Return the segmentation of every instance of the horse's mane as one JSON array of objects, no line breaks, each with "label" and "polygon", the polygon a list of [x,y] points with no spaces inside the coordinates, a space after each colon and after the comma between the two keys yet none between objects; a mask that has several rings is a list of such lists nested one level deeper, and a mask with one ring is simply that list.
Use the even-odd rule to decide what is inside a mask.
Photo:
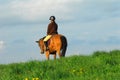
[{"label": "horse's mane", "polygon": [[45,36],[41,39],[45,39],[46,36]]}]

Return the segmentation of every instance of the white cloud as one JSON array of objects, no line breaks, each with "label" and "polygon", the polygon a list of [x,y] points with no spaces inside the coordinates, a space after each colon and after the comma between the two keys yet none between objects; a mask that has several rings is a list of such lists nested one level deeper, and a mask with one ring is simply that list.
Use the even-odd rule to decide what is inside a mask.
[{"label": "white cloud", "polygon": [[[61,15],[65,17],[69,18],[71,17],[67,15],[70,14],[72,12],[70,6],[71,6],[70,4],[81,2],[83,1],[81,0],[12,0],[9,4],[1,5],[1,7],[2,7],[0,10],[1,13],[1,10],[4,12],[2,12],[6,17],[6,15],[9,16],[19,17],[23,19],[30,20],[34,20],[50,16],[51,15]],[[6,9],[4,10],[2,10],[3,7],[3,9]],[[4,13],[5,11],[5,15]]]},{"label": "white cloud", "polygon": [[3,49],[4,47],[4,41],[0,41],[0,49]]}]

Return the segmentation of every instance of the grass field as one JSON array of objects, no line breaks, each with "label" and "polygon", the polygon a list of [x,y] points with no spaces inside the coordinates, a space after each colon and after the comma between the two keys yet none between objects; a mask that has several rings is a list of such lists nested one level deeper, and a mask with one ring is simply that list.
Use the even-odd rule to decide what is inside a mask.
[{"label": "grass field", "polygon": [[120,51],[118,50],[114,50],[109,52],[102,51],[98,51],[93,53],[93,55],[86,56],[78,55],[73,56],[69,57],[67,57],[59,59],[46,61],[31,61],[23,63],[15,63],[3,65],[1,63],[0,68],[0,80],[120,80]]}]

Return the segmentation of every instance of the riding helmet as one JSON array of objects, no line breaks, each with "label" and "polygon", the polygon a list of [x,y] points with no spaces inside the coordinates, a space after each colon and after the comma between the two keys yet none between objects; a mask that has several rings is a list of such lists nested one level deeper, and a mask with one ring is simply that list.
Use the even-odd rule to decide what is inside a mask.
[{"label": "riding helmet", "polygon": [[55,21],[53,20],[55,20],[55,16],[50,16],[49,20]]}]

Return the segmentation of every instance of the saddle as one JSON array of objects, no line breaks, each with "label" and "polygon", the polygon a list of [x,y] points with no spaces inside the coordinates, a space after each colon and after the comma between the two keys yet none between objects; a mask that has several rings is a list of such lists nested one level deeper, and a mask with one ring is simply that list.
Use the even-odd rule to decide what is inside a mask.
[{"label": "saddle", "polygon": [[[47,45],[51,44],[50,43],[50,41],[52,37],[46,41]],[[46,36],[42,38],[44,39],[42,40],[44,40]]]}]

